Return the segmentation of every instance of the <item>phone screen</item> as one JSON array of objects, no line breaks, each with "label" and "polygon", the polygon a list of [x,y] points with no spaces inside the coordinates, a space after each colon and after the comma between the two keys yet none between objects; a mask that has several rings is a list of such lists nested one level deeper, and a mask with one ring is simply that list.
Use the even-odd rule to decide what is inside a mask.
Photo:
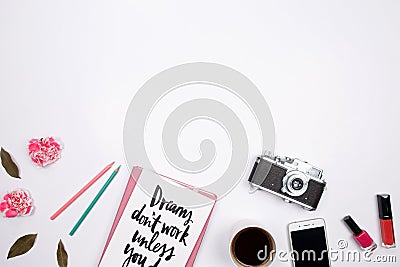
[{"label": "phone screen", "polygon": [[295,263],[295,267],[329,267],[329,264],[327,244],[325,234],[325,229],[322,225],[321,227],[319,227],[301,230],[291,232],[292,247],[293,249],[292,253],[292,257]]}]

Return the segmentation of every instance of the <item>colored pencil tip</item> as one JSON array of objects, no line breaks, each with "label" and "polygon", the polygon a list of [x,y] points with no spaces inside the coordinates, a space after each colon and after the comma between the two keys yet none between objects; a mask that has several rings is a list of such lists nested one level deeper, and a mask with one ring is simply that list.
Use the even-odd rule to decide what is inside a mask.
[{"label": "colored pencil tip", "polygon": [[116,162],[115,161],[111,162],[111,163],[106,166],[109,167],[110,167]]},{"label": "colored pencil tip", "polygon": [[120,169],[121,165],[119,165],[117,169],[114,171],[118,172]]}]

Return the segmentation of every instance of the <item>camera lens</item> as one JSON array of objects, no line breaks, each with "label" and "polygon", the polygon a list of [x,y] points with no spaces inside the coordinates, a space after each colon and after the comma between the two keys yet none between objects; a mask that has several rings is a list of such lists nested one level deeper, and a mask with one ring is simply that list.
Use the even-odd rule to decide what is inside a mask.
[{"label": "camera lens", "polygon": [[303,187],[304,183],[302,179],[300,178],[297,178],[293,179],[291,183],[291,187],[295,190],[301,190]]},{"label": "camera lens", "polygon": [[296,170],[288,172],[283,178],[282,181],[283,185],[281,189],[281,191],[291,196],[298,197],[302,195],[307,191],[309,178],[303,173],[299,171]]}]

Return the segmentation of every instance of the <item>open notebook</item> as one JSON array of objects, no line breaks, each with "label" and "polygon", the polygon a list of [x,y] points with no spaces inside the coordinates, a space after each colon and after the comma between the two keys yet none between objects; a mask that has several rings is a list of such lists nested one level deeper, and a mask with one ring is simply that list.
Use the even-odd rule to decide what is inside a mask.
[{"label": "open notebook", "polygon": [[[99,267],[126,267],[130,266],[151,267],[176,267],[193,266],[196,256],[216,202],[216,196],[212,194],[182,183],[178,181],[135,166],[132,171],[116,216],[106,243],[99,263]],[[138,179],[146,179],[146,188],[135,187]],[[194,203],[208,203],[200,206],[189,205]]]}]

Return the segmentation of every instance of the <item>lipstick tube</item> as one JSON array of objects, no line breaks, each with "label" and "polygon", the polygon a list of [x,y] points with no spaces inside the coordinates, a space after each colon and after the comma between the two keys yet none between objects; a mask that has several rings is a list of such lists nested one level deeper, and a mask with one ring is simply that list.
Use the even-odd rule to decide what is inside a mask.
[{"label": "lipstick tube", "polygon": [[377,195],[380,224],[382,241],[382,246],[386,248],[392,248],[396,247],[394,233],[392,214],[391,203],[389,194],[379,194],[381,195]]},{"label": "lipstick tube", "polygon": [[376,244],[366,231],[361,229],[356,223],[350,216],[346,216],[343,220],[349,228],[353,233],[353,237],[357,243],[358,243],[362,250],[367,251],[372,251],[377,248]]}]

